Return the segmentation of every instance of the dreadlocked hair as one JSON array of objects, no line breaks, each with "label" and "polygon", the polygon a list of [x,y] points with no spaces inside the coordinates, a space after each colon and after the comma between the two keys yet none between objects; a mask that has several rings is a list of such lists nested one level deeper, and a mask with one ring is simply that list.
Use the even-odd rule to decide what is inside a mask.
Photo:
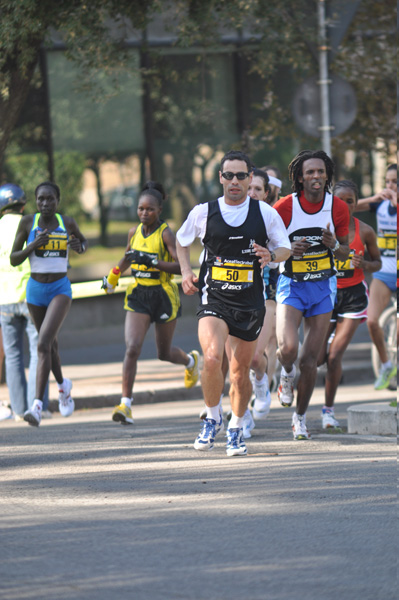
[{"label": "dreadlocked hair", "polygon": [[352,190],[354,193],[357,201],[359,197],[359,192],[357,184],[351,180],[339,180],[334,186],[333,190],[333,194],[338,196],[339,198],[339,193],[337,193],[337,190],[346,188]]},{"label": "dreadlocked hair", "polygon": [[291,189],[299,195],[303,189],[303,184],[298,180],[303,174],[303,164],[306,160],[313,159],[320,159],[325,163],[327,178],[325,189],[326,191],[330,191],[334,172],[335,165],[329,156],[322,150],[310,151],[312,150],[303,150],[292,160],[288,167],[290,180],[293,182]]}]

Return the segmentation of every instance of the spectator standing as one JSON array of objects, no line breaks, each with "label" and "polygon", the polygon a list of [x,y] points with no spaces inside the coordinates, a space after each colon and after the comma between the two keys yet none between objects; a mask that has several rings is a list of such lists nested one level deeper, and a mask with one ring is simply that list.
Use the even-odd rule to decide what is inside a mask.
[{"label": "spectator standing", "polygon": [[[15,420],[23,420],[24,412],[32,405],[35,395],[38,334],[29,313],[26,301],[26,285],[30,275],[29,264],[25,263],[13,268],[10,263],[10,255],[16,232],[25,209],[26,199],[24,191],[17,184],[4,184],[0,189],[0,309],[6,370],[6,380],[8,388],[11,408],[7,417],[14,416]],[[30,356],[28,384],[26,380],[24,362],[24,337],[25,331],[28,338]],[[43,408],[44,416],[51,416],[48,410],[48,385],[43,400]],[[7,418],[5,409],[2,417]]]}]

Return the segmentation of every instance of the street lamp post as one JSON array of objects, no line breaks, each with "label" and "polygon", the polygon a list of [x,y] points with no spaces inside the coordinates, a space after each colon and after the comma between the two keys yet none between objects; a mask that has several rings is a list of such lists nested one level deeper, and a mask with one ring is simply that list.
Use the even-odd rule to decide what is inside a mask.
[{"label": "street lamp post", "polygon": [[331,133],[330,116],[329,93],[329,86],[331,83],[328,72],[328,51],[326,31],[325,12],[325,0],[319,0],[318,7],[319,41],[319,80],[318,82],[320,89],[321,123],[320,129],[323,150],[331,157]]}]

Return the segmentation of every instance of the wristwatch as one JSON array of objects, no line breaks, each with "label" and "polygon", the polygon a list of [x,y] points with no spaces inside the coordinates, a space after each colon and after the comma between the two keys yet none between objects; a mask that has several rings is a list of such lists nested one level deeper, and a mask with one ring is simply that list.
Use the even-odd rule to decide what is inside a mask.
[{"label": "wristwatch", "polygon": [[275,262],[276,258],[276,255],[274,251],[270,251],[272,252],[268,251],[270,252],[270,262]]},{"label": "wristwatch", "polygon": [[157,258],[153,258],[152,261],[151,260],[153,266],[157,266],[159,261],[158,260]]},{"label": "wristwatch", "polygon": [[336,241],[335,245],[332,249],[332,250],[334,253],[340,248],[340,244],[337,238]]}]

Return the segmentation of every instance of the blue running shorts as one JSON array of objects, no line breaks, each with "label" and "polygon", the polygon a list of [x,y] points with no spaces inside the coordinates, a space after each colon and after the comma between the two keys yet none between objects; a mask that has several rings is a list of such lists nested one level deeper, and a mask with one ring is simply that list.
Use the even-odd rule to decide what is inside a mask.
[{"label": "blue running shorts", "polygon": [[278,280],[276,299],[277,303],[284,304],[292,306],[302,312],[304,317],[310,317],[331,312],[334,308],[337,290],[336,276],[320,281],[307,281],[297,282],[290,278],[281,274]]},{"label": "blue running shorts", "polygon": [[397,275],[396,271],[392,273],[389,273],[377,271],[377,272],[373,273],[373,279],[377,279],[381,281],[389,288],[391,292],[395,292],[397,288]]},{"label": "blue running shorts", "polygon": [[72,299],[71,284],[67,276],[66,276],[56,281],[49,283],[42,283],[35,280],[30,277],[27,284],[26,293],[26,299],[28,304],[44,307],[47,307],[55,296],[60,295],[65,295]]}]

